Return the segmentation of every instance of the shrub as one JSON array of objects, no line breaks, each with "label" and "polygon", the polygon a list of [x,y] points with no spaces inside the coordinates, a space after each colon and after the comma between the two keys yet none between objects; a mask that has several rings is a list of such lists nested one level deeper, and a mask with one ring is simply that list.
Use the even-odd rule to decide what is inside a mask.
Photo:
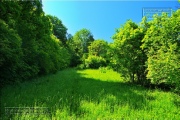
[{"label": "shrub", "polygon": [[95,68],[96,69],[100,67],[106,66],[106,60],[104,58],[97,56],[90,56],[86,59],[85,60],[85,64],[86,68]]},{"label": "shrub", "polygon": [[78,70],[82,70],[86,68],[87,67],[83,64],[78,64],[80,65],[77,65],[76,69]]},{"label": "shrub", "polygon": [[106,73],[106,72],[108,68],[104,67],[99,67],[99,71],[102,73]]}]

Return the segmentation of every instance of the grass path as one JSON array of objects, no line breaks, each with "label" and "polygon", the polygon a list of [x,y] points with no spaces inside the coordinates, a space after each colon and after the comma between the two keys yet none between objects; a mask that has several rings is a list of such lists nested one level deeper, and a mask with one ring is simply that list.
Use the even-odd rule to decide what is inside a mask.
[{"label": "grass path", "polygon": [[[7,119],[11,118],[24,120],[27,119],[51,120],[70,119],[94,120],[99,119],[131,119],[133,120],[138,119],[152,120],[150,119],[165,120],[180,120],[180,97],[170,92],[165,92],[158,90],[148,90],[142,87],[128,84],[123,81],[119,74],[110,70],[103,72],[99,70],[83,70],[67,69],[54,74],[39,78],[32,81],[12,86],[8,86],[2,90],[1,105],[1,114],[3,117],[3,119]],[[19,115],[5,114],[5,107],[47,107],[50,113],[51,114],[42,114],[38,115],[33,112],[33,114],[25,114],[25,112]]]}]

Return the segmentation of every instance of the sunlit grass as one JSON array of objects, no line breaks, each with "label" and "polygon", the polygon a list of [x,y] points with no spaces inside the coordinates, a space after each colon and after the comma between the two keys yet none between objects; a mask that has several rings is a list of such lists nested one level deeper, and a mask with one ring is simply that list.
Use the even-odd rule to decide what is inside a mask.
[{"label": "sunlit grass", "polygon": [[[8,86],[2,90],[1,106],[2,115],[4,119],[10,118],[19,119],[39,119],[39,120],[43,119],[47,120],[52,119],[52,120],[67,119],[87,119],[91,120],[96,119],[148,119],[168,120],[170,119],[175,120],[180,118],[180,97],[173,93],[169,92],[165,92],[158,90],[149,90],[142,87],[133,85],[123,82],[123,78],[117,73],[111,70],[91,70],[93,69],[83,70],[67,69],[62,71],[61,71],[56,74],[50,75],[36,79],[30,82],[25,82],[21,84]],[[30,114],[8,115],[4,112],[5,107],[45,107],[49,108],[49,114]]]}]

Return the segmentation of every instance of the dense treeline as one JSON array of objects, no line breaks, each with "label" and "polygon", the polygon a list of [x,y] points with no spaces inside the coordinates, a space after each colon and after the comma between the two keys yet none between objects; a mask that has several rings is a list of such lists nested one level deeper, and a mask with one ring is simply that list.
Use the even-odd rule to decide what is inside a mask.
[{"label": "dense treeline", "polygon": [[[66,34],[67,30],[58,18],[48,15],[46,16],[43,11],[41,2],[37,1],[1,1],[0,8],[0,50],[0,75],[1,85],[6,83],[10,83],[28,79],[34,77],[38,75],[42,75],[55,72],[61,69],[68,67],[70,62],[70,55],[66,47],[64,47],[64,42],[66,39]],[[62,28],[61,31],[58,31],[58,28]]]},{"label": "dense treeline", "polygon": [[34,1],[1,1],[0,8],[0,70],[0,79],[1,85],[17,82],[20,82],[24,80],[30,79],[37,76],[56,72],[59,70],[69,67],[74,67],[78,65],[83,63],[85,57],[88,53],[88,47],[94,39],[92,34],[89,30],[85,29],[80,30],[73,36],[67,33],[67,29],[59,18],[51,15],[45,15],[42,9],[42,5],[41,1],[36,0]]},{"label": "dense treeline", "polygon": [[149,21],[144,17],[139,25],[130,20],[127,21],[121,28],[117,29],[115,34],[112,37],[114,41],[111,44],[102,39],[94,40],[93,35],[89,30],[84,28],[78,31],[73,35],[67,33],[67,29],[60,19],[51,15],[45,15],[42,9],[42,3],[39,1],[1,1],[0,8],[0,79],[1,85],[8,83],[21,82],[19,81],[30,79],[39,75],[43,75],[56,72],[57,71],[69,67],[77,67],[82,69],[89,68],[110,67],[122,74],[125,78],[131,82],[140,84],[145,86],[148,85],[159,85],[161,84],[171,86],[177,93],[180,89],[180,14],[180,10],[176,10],[170,18],[165,13],[161,16],[155,15],[153,20]]},{"label": "dense treeline", "polygon": [[114,63],[117,67],[119,72],[120,72],[132,82],[135,82],[144,85],[150,85],[150,84],[164,87],[168,86],[173,88],[177,93],[180,89],[180,10],[176,10],[170,18],[165,13],[160,16],[154,15],[154,19],[148,22],[144,16],[140,25],[138,25],[130,20],[125,23],[126,24],[115,32],[117,33],[113,36],[114,42],[112,48],[115,54],[113,56]]}]

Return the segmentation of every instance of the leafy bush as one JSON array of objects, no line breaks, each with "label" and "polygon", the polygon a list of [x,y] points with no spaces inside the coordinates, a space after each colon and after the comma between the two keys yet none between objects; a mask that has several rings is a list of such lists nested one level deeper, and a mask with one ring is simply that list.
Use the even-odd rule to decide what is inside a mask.
[{"label": "leafy bush", "polygon": [[90,56],[86,59],[85,60],[85,64],[86,68],[95,68],[96,69],[100,67],[106,66],[106,60],[104,58],[97,56]]},{"label": "leafy bush", "polygon": [[78,64],[80,65],[77,65],[76,69],[81,70],[85,69],[87,67],[83,64]]},{"label": "leafy bush", "polygon": [[180,57],[180,50],[178,36],[179,38],[180,22],[180,12],[178,9],[173,15],[172,17],[168,17],[166,13],[161,16],[154,16],[154,20],[152,21],[151,22],[150,26],[147,30],[146,34],[142,41],[143,43],[142,47],[146,52],[146,54],[148,58],[146,63],[147,67],[147,78],[150,79],[151,83],[155,84],[159,84],[164,83],[167,85],[171,86],[175,86],[175,89],[173,88],[177,93],[179,91],[180,77],[180,61],[179,63]]},{"label": "leafy bush", "polygon": [[[52,29],[54,27],[52,22],[49,17],[45,15],[43,11],[41,2],[37,1],[27,2],[29,1],[23,2],[9,2],[3,1],[0,6],[3,9],[0,13],[0,54],[0,81],[2,86],[9,83],[20,82],[24,80],[30,79],[39,75],[43,75],[56,72],[59,70],[69,67],[70,61],[70,53],[63,42],[67,39],[62,37],[66,36],[66,28],[62,25],[64,29],[59,31],[60,37],[57,36]],[[55,20],[59,21],[55,16],[54,18]],[[16,11],[13,9],[9,9],[15,7]],[[21,19],[21,17],[24,18],[26,19]]]},{"label": "leafy bush", "polygon": [[0,81],[2,86],[5,83],[9,83],[14,81],[19,78],[17,70],[19,69],[22,62],[22,60],[21,59],[23,54],[22,53],[21,44],[21,39],[18,34],[17,34],[15,30],[11,29],[5,22],[6,21],[0,20],[0,39],[0,73]]},{"label": "leafy bush", "polygon": [[111,62],[113,63],[109,64],[115,68],[113,69],[121,73],[125,77],[129,79],[131,83],[132,82],[144,83],[146,78],[145,75],[145,67],[146,57],[143,50],[142,51],[140,47],[142,44],[141,40],[143,39],[144,35],[144,33],[137,24],[130,20],[128,20],[123,27],[116,31],[116,32],[113,37],[114,43],[114,45],[111,45],[111,49],[113,50],[111,57],[112,56]]},{"label": "leafy bush", "polygon": [[99,67],[99,71],[102,73],[106,73],[106,72],[108,68],[104,67]]}]

